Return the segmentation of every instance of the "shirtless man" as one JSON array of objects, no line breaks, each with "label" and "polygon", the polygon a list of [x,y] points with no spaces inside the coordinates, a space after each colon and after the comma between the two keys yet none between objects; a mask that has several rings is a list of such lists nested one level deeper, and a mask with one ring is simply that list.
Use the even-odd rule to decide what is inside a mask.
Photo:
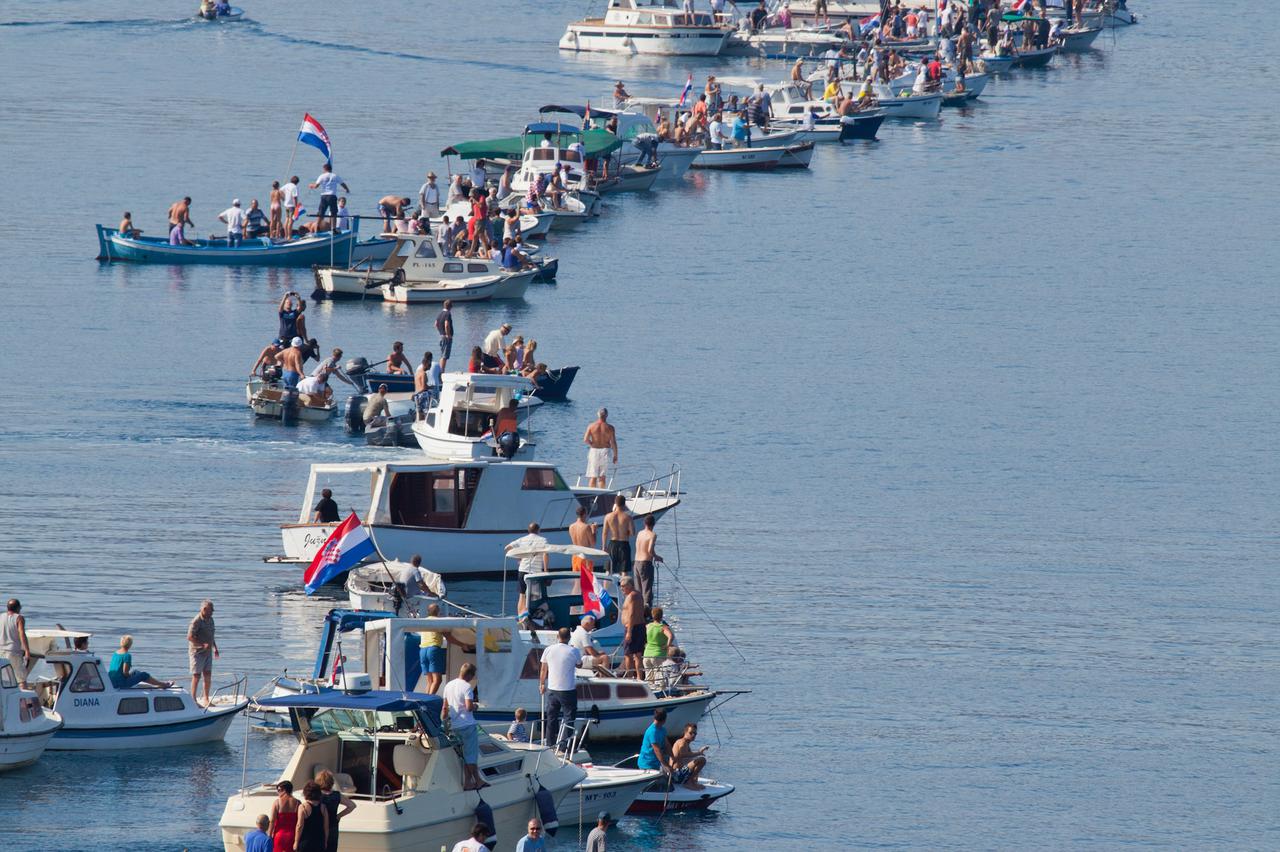
[{"label": "shirtless man", "polygon": [[403,344],[400,340],[393,343],[393,350],[389,355],[387,361],[387,372],[393,374],[403,374],[408,375],[414,373],[403,352]]},{"label": "shirtless man", "polygon": [[579,505],[577,509],[577,519],[569,526],[569,535],[573,544],[579,546],[593,549],[597,547],[597,524],[588,522],[587,518],[588,514],[587,506]]},{"label": "shirtless man", "polygon": [[170,245],[194,245],[185,235],[185,226],[189,225],[194,226],[189,214],[191,197],[185,197],[180,201],[176,202],[170,207],[168,215],[170,230]]},{"label": "shirtless man", "polygon": [[656,535],[654,531],[655,519],[651,513],[644,517],[643,528],[636,536],[636,547],[634,573],[638,589],[644,601],[646,608],[653,608],[655,563],[663,561],[655,551]]},{"label": "shirtless man", "polygon": [[265,371],[267,367],[278,363],[282,348],[280,341],[274,339],[262,350],[257,360],[251,370],[251,375],[265,375]]},{"label": "shirtless man", "polygon": [[589,446],[587,470],[588,487],[602,488],[606,487],[609,458],[612,450],[612,463],[616,466],[618,462],[618,451],[615,428],[607,422],[608,410],[602,407],[598,413],[598,419],[588,426],[582,441]]},{"label": "shirtless man", "polygon": [[626,508],[625,498],[619,494],[615,499],[615,508],[605,517],[603,538],[607,545],[613,572],[619,574],[630,573],[632,566],[632,556],[631,539],[635,534],[634,523]]},{"label": "shirtless man", "polygon": [[391,232],[393,220],[398,220],[403,218],[405,212],[411,203],[411,198],[388,195],[380,199],[378,204],[384,220],[384,232]]},{"label": "shirtless man", "polygon": [[296,389],[299,382],[304,372],[304,353],[307,346],[301,337],[294,337],[289,348],[280,353],[278,360],[283,369],[282,382],[288,389]]},{"label": "shirtless man", "polygon": [[429,391],[432,362],[433,354],[429,351],[424,353],[422,361],[414,373],[414,400],[419,417],[424,416],[427,409],[430,405],[431,397]]},{"label": "shirtless man", "polygon": [[673,743],[671,750],[672,764],[675,769],[673,780],[691,790],[703,790],[704,786],[699,783],[699,777],[706,764],[706,754],[710,747],[704,746],[695,750],[693,744],[697,734],[697,725],[691,723],[686,725],[682,736]]},{"label": "shirtless man", "polygon": [[636,591],[632,580],[629,575],[624,575],[619,583],[623,596],[621,619],[625,629],[622,647],[624,658],[622,677],[634,676],[638,679],[643,677],[643,654],[645,642],[645,609],[640,594]]}]

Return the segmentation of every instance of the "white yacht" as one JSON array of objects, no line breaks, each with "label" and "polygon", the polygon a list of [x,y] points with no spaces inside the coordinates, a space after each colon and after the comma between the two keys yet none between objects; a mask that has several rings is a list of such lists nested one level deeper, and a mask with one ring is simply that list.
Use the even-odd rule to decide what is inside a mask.
[{"label": "white yacht", "polygon": [[535,446],[532,433],[525,423],[517,425],[509,439],[495,431],[504,411],[509,409],[512,423],[519,424],[518,403],[523,397],[531,397],[535,384],[529,379],[520,375],[454,373],[443,374],[438,398],[421,419],[413,422],[412,429],[419,445],[428,456],[441,459],[507,458],[528,459],[533,458]]},{"label": "white yacht", "polygon": [[616,53],[714,56],[720,54],[733,28],[729,23],[717,21],[710,12],[686,12],[681,0],[609,0],[604,18],[589,18],[569,24],[558,46],[563,50],[612,52]]},{"label": "white yacht", "polygon": [[254,828],[257,815],[270,812],[278,780],[290,780],[297,792],[324,768],[334,773],[338,788],[355,802],[355,809],[340,822],[339,847],[350,852],[401,852],[450,848],[458,839],[467,837],[476,822],[485,822],[497,836],[498,848],[511,849],[532,816],[548,821],[586,775],[585,771],[542,747],[514,747],[481,731],[478,767],[486,786],[482,792],[463,789],[462,745],[441,724],[442,701],[438,697],[385,691],[329,692],[279,696],[261,700],[266,709],[288,709],[298,742],[291,760],[277,777],[262,783],[247,784],[229,797],[219,823],[225,852],[243,852],[245,835]]},{"label": "white yacht", "polygon": [[41,703],[61,716],[65,725],[55,733],[48,747],[52,750],[91,750],[172,747],[222,739],[233,718],[249,704],[242,677],[211,692],[211,703],[205,708],[180,687],[154,688],[145,685],[117,689],[108,676],[107,668],[95,652],[73,648],[75,639],[88,640],[92,634],[86,632],[38,629],[27,631],[33,654],[38,658],[29,678]]},{"label": "white yacht", "polygon": [[536,520],[551,543],[569,544],[568,529],[579,505],[587,506],[590,519],[602,519],[619,494],[627,498],[627,509],[637,519],[651,513],[659,518],[680,503],[680,469],[622,488],[569,487],[555,466],[547,462],[476,459],[455,461],[386,461],[312,465],[297,522],[281,525],[285,561],[309,562],[337,525],[312,522],[312,510],[321,488],[330,487],[344,505],[366,505],[362,517],[383,559],[409,560],[415,553],[423,556],[428,568],[443,575],[474,574],[500,574],[493,557],[504,545],[525,534],[529,523]]},{"label": "white yacht", "polygon": [[[393,301],[443,301],[446,297],[459,301],[490,299],[517,299],[523,296],[529,283],[537,273],[537,269],[514,271],[505,270],[499,262],[482,258],[468,258],[448,256],[441,253],[434,234],[396,234],[396,246],[379,268],[351,269],[339,267],[315,267],[314,274],[317,294],[330,298],[387,298]],[[431,291],[437,295],[431,299],[411,298],[414,289]]]},{"label": "white yacht", "polygon": [[39,697],[32,690],[20,688],[16,673],[7,659],[0,657],[0,772],[28,766],[38,760],[55,734],[64,725],[61,716],[41,704]]}]

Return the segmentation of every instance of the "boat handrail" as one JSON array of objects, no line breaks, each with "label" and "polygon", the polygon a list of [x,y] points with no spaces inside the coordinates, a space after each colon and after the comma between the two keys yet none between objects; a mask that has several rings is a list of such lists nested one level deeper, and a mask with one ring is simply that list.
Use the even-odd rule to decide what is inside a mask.
[{"label": "boat handrail", "polygon": [[[606,489],[616,491],[626,497],[657,496],[677,496],[681,494],[680,488],[681,470],[678,465],[673,464],[667,473],[658,473],[655,465],[639,466],[620,466],[615,468],[606,481]],[[649,478],[638,483],[618,488],[615,483],[618,474],[638,468],[648,467]],[[576,475],[575,488],[583,488],[586,477],[585,473]],[[666,487],[655,487],[662,484]]]},{"label": "boat handrail", "polygon": [[237,704],[243,699],[248,701],[247,683],[248,675],[240,675],[233,680],[218,686],[210,692],[209,702],[206,709],[210,708],[218,703],[216,699],[220,697],[231,699],[229,704]]}]

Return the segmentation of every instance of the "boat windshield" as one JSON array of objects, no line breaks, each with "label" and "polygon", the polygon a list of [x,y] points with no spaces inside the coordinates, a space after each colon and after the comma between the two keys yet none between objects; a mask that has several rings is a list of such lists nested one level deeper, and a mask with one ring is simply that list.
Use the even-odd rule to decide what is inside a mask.
[{"label": "boat windshield", "polygon": [[412,710],[394,711],[371,711],[334,708],[325,708],[317,711],[307,722],[308,739],[312,740],[340,734],[411,733],[420,728],[433,737],[439,734],[438,728],[422,713]]}]

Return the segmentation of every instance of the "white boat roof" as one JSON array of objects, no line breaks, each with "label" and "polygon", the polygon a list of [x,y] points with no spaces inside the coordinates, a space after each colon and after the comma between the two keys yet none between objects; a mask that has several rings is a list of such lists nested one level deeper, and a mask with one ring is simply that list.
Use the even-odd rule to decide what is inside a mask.
[{"label": "white boat roof", "polygon": [[375,473],[386,470],[401,471],[423,471],[438,470],[463,466],[481,467],[499,463],[507,467],[519,466],[533,468],[554,468],[553,463],[527,460],[491,460],[483,458],[474,459],[443,460],[424,462],[408,462],[400,460],[390,460],[352,463],[313,463],[310,468],[312,473],[325,474],[342,474]]},{"label": "white boat roof", "polygon": [[527,377],[509,374],[498,374],[455,372],[449,372],[442,375],[442,382],[459,383],[465,385],[480,385],[488,387],[497,387],[523,389],[529,389],[533,388],[533,382]]},{"label": "white boat roof", "polygon": [[543,554],[561,554],[566,555],[599,558],[606,558],[610,555],[602,550],[570,544],[557,544],[547,543],[540,545],[527,545],[506,551],[506,556],[510,558],[522,559]]},{"label": "white boat roof", "polygon": [[43,638],[64,638],[68,639],[89,638],[94,634],[87,632],[66,630],[64,629],[28,629],[26,632],[28,637]]},{"label": "white boat roof", "polygon": [[756,87],[764,82],[762,79],[754,77],[738,76],[716,76],[716,82],[726,85],[733,86],[743,86]]}]

